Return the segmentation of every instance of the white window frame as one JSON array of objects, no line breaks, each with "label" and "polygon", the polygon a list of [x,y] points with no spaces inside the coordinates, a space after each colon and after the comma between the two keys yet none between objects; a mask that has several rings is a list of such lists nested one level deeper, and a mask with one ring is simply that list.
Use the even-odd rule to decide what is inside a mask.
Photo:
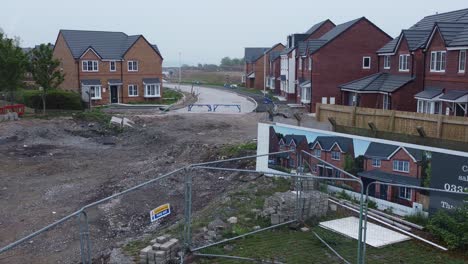
[{"label": "white window frame", "polygon": [[110,72],[116,72],[117,69],[116,65],[116,61],[109,61],[109,68]]},{"label": "white window frame", "polygon": [[94,96],[91,96],[91,99],[92,100],[101,100],[102,98],[102,87],[99,85],[90,85],[86,87],[88,87],[88,90],[90,94],[91,95],[91,90],[94,89]]},{"label": "white window frame", "polygon": [[[362,69],[371,69],[371,57],[369,56],[364,56],[362,59]],[[368,66],[365,65],[366,60],[368,60],[369,64],[368,62]]]},{"label": "white window frame", "polygon": [[[161,97],[161,85],[159,84],[145,84],[144,95],[145,98],[156,98]],[[150,94],[149,92],[152,86],[154,86],[154,94],[152,93]]]},{"label": "white window frame", "polygon": [[[399,198],[409,200],[413,199],[412,198],[412,189],[405,187],[399,187],[398,194]],[[403,192],[403,197],[402,195]]]},{"label": "white window frame", "polygon": [[388,94],[383,94],[383,109],[386,110],[390,110],[391,108],[391,102],[390,95]]},{"label": "white window frame", "polygon": [[301,90],[301,102],[304,103],[310,103],[311,97],[310,88],[308,87],[302,87]]},{"label": "white window frame", "polygon": [[442,113],[442,102],[438,101],[434,101],[424,100],[419,99],[417,103],[417,112],[419,113],[438,114]]},{"label": "white window frame", "polygon": [[381,167],[381,160],[379,159],[374,159],[376,158],[372,159],[372,167]]},{"label": "white window frame", "polygon": [[337,102],[336,101],[335,97],[330,97],[330,104],[333,105]]},{"label": "white window frame", "polygon": [[433,51],[431,52],[430,63],[430,72],[442,73],[445,72],[446,68],[446,61],[447,55],[446,51]]},{"label": "white window frame", "polygon": [[331,151],[331,158],[332,160],[336,160],[339,161],[341,158],[341,153],[338,151]]},{"label": "white window frame", "polygon": [[312,59],[310,56],[308,59],[308,70],[311,71],[312,69]]},{"label": "white window frame", "polygon": [[393,171],[400,172],[409,173],[410,169],[410,166],[409,161],[397,160],[393,160]]},{"label": "white window frame", "polygon": [[[138,61],[135,60],[131,60],[127,62],[128,70],[130,72],[138,72],[139,68]],[[135,67],[136,65],[136,69]]]},{"label": "white window frame", "polygon": [[82,63],[82,71],[85,72],[98,72],[99,70],[99,64],[97,60],[83,60]]},{"label": "white window frame", "polygon": [[391,67],[391,57],[389,55],[385,55],[384,58],[384,69],[390,69]]},{"label": "white window frame", "polygon": [[399,57],[399,71],[402,72],[409,72],[409,59],[410,55],[408,54],[400,54]]},{"label": "white window frame", "polygon": [[459,73],[465,73],[466,69],[466,61],[467,55],[466,57],[467,51],[468,50],[460,50],[459,53],[458,74]]},{"label": "white window frame", "polygon": [[[128,96],[131,97],[138,97],[138,85],[133,84],[129,84],[128,87]],[[136,91],[136,95],[135,93]]]},{"label": "white window frame", "polygon": [[299,63],[298,61],[299,65],[299,70],[302,70],[302,66],[303,62],[302,57],[299,57]]},{"label": "white window frame", "polygon": [[313,156],[319,158],[321,158],[321,150],[319,149],[314,149],[314,151]]}]

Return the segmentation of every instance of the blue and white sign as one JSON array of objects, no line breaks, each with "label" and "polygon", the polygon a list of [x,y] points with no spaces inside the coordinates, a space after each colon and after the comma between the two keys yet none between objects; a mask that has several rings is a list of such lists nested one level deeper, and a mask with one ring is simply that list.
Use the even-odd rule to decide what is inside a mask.
[{"label": "blue and white sign", "polygon": [[171,212],[169,203],[162,205],[150,211],[150,216],[151,222],[157,221],[157,220],[169,215]]}]

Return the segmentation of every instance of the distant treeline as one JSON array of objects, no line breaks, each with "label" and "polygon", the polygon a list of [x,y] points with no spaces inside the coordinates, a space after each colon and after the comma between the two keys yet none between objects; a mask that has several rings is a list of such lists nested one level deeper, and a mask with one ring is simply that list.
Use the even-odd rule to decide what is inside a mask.
[{"label": "distant treeline", "polygon": [[195,66],[196,65],[192,65],[184,64],[181,66],[183,70],[195,70],[214,71],[227,70],[238,71],[242,71],[244,67],[244,58],[237,58],[223,57],[219,65],[213,64],[203,64],[199,63]]}]

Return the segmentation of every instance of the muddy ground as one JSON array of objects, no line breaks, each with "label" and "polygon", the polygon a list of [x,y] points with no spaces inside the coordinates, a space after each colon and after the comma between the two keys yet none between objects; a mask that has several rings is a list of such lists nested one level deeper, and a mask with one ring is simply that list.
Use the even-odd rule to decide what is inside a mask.
[{"label": "muddy ground", "polygon": [[[266,120],[266,114],[253,113],[242,115],[188,114],[146,115],[127,114],[136,124],[134,128],[128,128],[121,131],[109,128],[96,122],[78,120],[71,117],[48,120],[40,119],[28,119],[0,124],[0,246],[4,246],[62,218],[88,204],[189,164],[227,158],[223,146],[248,142],[256,138],[257,122]],[[180,173],[154,184],[87,210],[89,218],[93,258],[96,263],[105,263],[112,249],[119,246],[124,242],[161,229],[161,225],[171,225],[182,219],[184,203],[184,174]],[[80,245],[77,218],[68,221],[0,256],[0,263],[79,263]],[[194,178],[193,193],[193,209],[197,211],[226,191],[234,189],[247,179],[245,175],[217,172],[191,171]],[[159,224],[149,224],[149,210],[167,202],[171,204],[173,213]],[[229,164],[229,166],[254,169],[254,161]],[[293,119],[275,121],[295,124]]]}]

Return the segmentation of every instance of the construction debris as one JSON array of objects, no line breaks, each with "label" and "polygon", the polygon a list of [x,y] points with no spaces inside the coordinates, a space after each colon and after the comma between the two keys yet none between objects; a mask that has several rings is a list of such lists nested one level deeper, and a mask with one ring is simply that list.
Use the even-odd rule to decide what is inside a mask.
[{"label": "construction debris", "polygon": [[156,239],[151,241],[156,243],[145,248],[140,251],[140,264],[164,264],[171,263],[177,259],[178,259],[178,254],[180,250],[180,245],[178,239],[172,238],[172,239],[167,236],[161,236]]},{"label": "construction debris", "polygon": [[310,191],[298,193],[294,191],[288,191],[290,192],[276,193],[272,196],[266,199],[264,204],[264,208],[261,215],[265,217],[270,217],[271,224],[274,225],[296,219],[298,211],[297,209],[298,201],[297,203],[298,196],[300,201],[300,217],[305,220],[311,218],[320,217],[326,215],[328,208],[328,195],[318,191]]},{"label": "construction debris", "polygon": [[127,118],[121,118],[113,116],[112,117],[110,121],[111,124],[115,124],[120,126],[121,127],[127,126],[129,127],[133,127],[135,123],[129,119]]}]

